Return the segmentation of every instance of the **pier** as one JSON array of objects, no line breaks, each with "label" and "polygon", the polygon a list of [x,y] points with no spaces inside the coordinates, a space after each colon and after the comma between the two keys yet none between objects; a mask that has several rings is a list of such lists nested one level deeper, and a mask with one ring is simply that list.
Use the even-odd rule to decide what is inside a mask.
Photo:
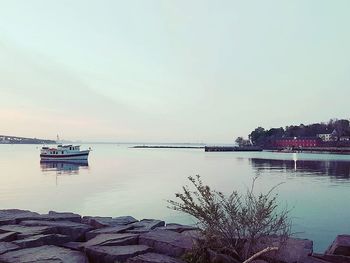
[{"label": "pier", "polygon": [[205,152],[258,152],[262,151],[262,149],[261,147],[251,146],[240,147],[234,146],[204,146]]}]

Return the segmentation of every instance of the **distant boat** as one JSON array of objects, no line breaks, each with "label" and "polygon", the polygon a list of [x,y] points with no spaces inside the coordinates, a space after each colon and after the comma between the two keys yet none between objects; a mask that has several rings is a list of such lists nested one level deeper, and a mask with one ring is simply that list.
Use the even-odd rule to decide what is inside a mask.
[{"label": "distant boat", "polygon": [[40,156],[41,160],[59,161],[70,160],[87,160],[91,149],[85,150],[80,150],[80,146],[68,145],[58,145],[57,148],[43,147],[42,146]]}]

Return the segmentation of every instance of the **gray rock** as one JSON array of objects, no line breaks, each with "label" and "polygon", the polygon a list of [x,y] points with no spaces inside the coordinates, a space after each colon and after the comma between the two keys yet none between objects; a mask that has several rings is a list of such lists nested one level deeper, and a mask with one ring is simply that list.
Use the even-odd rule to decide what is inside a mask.
[{"label": "gray rock", "polygon": [[178,259],[164,255],[155,253],[148,253],[141,255],[131,258],[130,257],[127,261],[127,263],[185,263],[185,262],[179,259]]},{"label": "gray rock", "polygon": [[218,253],[210,249],[207,249],[208,253],[210,262],[230,263],[241,263],[241,261],[239,261],[228,255],[220,253]]},{"label": "gray rock", "polygon": [[203,238],[203,236],[200,230],[187,230],[189,231],[185,231],[181,232],[181,234],[190,238],[194,240],[204,239]]},{"label": "gray rock", "polygon": [[66,263],[88,263],[88,259],[83,253],[64,248],[53,246],[43,246],[39,247],[31,248],[17,250],[8,252],[0,255],[0,262],[13,263],[32,263],[36,262],[41,263],[61,263],[59,262]]},{"label": "gray rock", "polygon": [[119,225],[117,226],[111,227],[107,227],[94,230],[90,231],[85,234],[86,240],[87,240],[91,239],[100,234],[113,234],[122,233],[133,228],[132,226],[128,225]]},{"label": "gray rock", "polygon": [[25,239],[14,241],[13,243],[23,248],[38,247],[38,246],[49,245],[60,245],[66,243],[70,241],[70,239],[68,236],[57,234],[47,234],[43,235],[36,235],[29,237]]},{"label": "gray rock", "polygon": [[326,254],[337,255],[350,256],[350,235],[338,235],[331,245],[327,250],[325,253]]},{"label": "gray rock", "polygon": [[6,252],[14,250],[20,249],[20,247],[12,243],[8,242],[0,242],[0,254],[6,253]]},{"label": "gray rock", "polygon": [[74,250],[83,250],[84,246],[83,247],[84,243],[82,242],[69,242],[65,243],[59,246],[66,248]]},{"label": "gray rock", "polygon": [[0,210],[0,225],[16,224],[20,222],[22,220],[29,220],[33,218],[35,218],[41,216],[37,213],[32,212],[28,210],[10,209],[6,209],[4,210]]},{"label": "gray rock", "polygon": [[139,244],[147,245],[153,248],[156,252],[170,256],[176,257],[180,257],[186,252],[187,252],[192,248],[193,244],[193,240],[188,237],[176,232],[163,230],[156,230],[143,234],[141,234],[139,238]]},{"label": "gray rock", "polygon": [[130,216],[124,216],[112,218],[113,217],[100,217],[96,216],[94,217],[88,216],[84,216],[82,220],[83,223],[91,225],[94,228],[99,228],[115,226],[120,225],[125,225],[133,223],[139,221],[134,218]]},{"label": "gray rock", "polygon": [[57,233],[58,229],[54,227],[42,226],[33,226],[13,225],[3,225],[5,226],[0,226],[0,231],[5,232],[13,232],[17,233],[17,239],[21,239],[29,237],[34,235],[45,234]]},{"label": "gray rock", "polygon": [[132,245],[128,246],[94,246],[86,248],[86,253],[90,261],[96,263],[107,263],[124,262],[128,259],[145,253],[152,252],[152,250],[150,247],[142,245]]},{"label": "gray rock", "polygon": [[7,232],[3,233],[0,233],[0,242],[7,242],[15,240],[17,236],[17,233],[13,232]]},{"label": "gray rock", "polygon": [[180,233],[185,232],[183,231],[198,230],[198,228],[196,227],[186,225],[176,224],[166,224],[166,226],[160,227],[159,227],[156,229],[165,230],[174,231]]},{"label": "gray rock", "polygon": [[79,223],[81,223],[82,219],[80,215],[78,214],[67,212],[61,212],[49,211],[49,213],[47,214],[43,214],[35,218],[31,219],[32,220],[39,220],[58,221],[69,221]]},{"label": "gray rock", "polygon": [[84,243],[83,244],[84,247],[95,246],[117,246],[132,245],[136,245],[138,242],[138,235],[134,234],[126,233],[122,234],[103,234],[99,235],[92,239]]},{"label": "gray rock", "polygon": [[316,258],[312,256],[310,256],[306,258],[303,262],[304,263],[330,263],[329,261],[325,261],[321,259]]},{"label": "gray rock", "polygon": [[44,221],[34,220],[30,220],[28,221],[23,221],[22,220],[21,225],[30,226],[42,226],[55,227],[58,231],[59,234],[66,235],[70,237],[72,242],[73,241],[80,241],[84,240],[85,236],[85,233],[93,229],[89,226],[85,224],[78,223],[67,221]]},{"label": "gray rock", "polygon": [[140,221],[132,224],[130,225],[135,229],[129,230],[126,232],[133,233],[144,233],[154,229],[158,227],[162,227],[165,226],[165,222],[163,221],[151,219],[144,219]]},{"label": "gray rock", "polygon": [[[350,263],[350,257],[346,256],[338,255],[324,254],[320,254],[314,253],[312,256],[313,260],[318,263],[319,262],[343,263]],[[315,261],[315,260],[319,260],[320,261]],[[308,263],[310,262],[306,262],[304,263]],[[311,261],[312,263],[314,262],[312,261]]]},{"label": "gray rock", "polygon": [[267,261],[272,260],[289,263],[299,263],[304,262],[306,258],[312,254],[313,250],[313,241],[306,239],[288,238],[282,245],[280,238],[276,237],[269,237],[261,241],[259,245],[261,247],[257,250],[261,250],[269,246],[274,246],[279,247],[280,250],[267,253],[262,256],[262,259],[267,260]]}]

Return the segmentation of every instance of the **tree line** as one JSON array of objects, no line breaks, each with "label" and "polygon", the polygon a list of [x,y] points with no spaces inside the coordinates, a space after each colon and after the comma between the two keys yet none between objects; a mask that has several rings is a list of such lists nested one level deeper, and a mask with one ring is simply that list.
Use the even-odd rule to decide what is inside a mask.
[{"label": "tree line", "polygon": [[300,138],[301,137],[317,137],[318,134],[330,134],[334,141],[339,141],[342,136],[350,136],[350,124],[349,120],[345,119],[332,119],[325,123],[323,122],[319,123],[315,123],[307,125],[302,124],[276,128],[266,129],[262,127],[258,127],[251,132],[248,136],[248,140],[243,138],[244,137],[239,137],[236,139],[236,143],[241,146],[251,145],[258,146],[267,146],[272,145],[275,140],[283,138],[294,137]]}]

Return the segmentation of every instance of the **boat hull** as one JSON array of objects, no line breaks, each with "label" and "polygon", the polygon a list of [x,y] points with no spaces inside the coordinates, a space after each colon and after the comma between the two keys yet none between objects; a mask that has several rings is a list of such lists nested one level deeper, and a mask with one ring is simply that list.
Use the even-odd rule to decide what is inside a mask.
[{"label": "boat hull", "polygon": [[70,160],[87,160],[89,155],[89,150],[85,151],[80,151],[79,153],[61,154],[41,154],[40,156],[41,160],[59,161]]}]

